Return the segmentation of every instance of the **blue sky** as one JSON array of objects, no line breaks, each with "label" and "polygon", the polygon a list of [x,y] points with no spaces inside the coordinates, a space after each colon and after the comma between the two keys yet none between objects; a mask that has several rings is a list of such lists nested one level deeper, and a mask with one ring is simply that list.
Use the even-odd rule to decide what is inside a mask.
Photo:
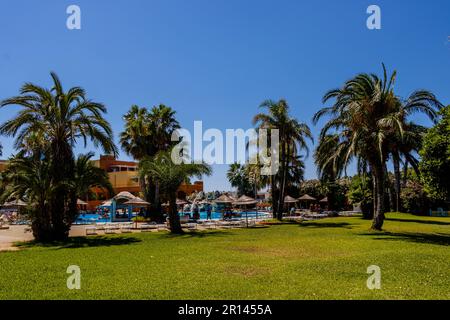
[{"label": "blue sky", "polygon": [[[179,1],[170,0],[84,1],[44,0],[40,1],[2,0],[0,4],[0,100],[16,94],[24,81],[50,86],[49,71],[56,71],[66,86],[83,85],[91,99],[105,103],[109,110],[107,118],[112,124],[116,138],[123,127],[122,116],[132,104],[147,106],[163,103],[174,108],[182,125],[190,130],[195,120],[202,120],[204,128],[250,128],[252,118],[262,100],[285,98],[291,105],[292,115],[311,125],[316,136],[320,128],[312,126],[311,117],[321,106],[321,98],[327,90],[340,86],[344,81],[360,72],[381,72],[381,62],[398,71],[396,87],[398,94],[405,96],[416,89],[425,88],[433,91],[443,103],[450,104],[450,2],[446,0],[420,1],[401,0],[377,1],[338,0],[300,1],[201,0]],[[205,179],[206,189],[230,189],[225,176],[227,166],[216,166],[214,175]],[[372,4],[380,5],[382,14],[382,30],[366,29],[366,8]],[[81,7],[82,30],[66,29],[66,8],[73,3]],[[4,159],[13,152],[11,138],[1,137]],[[314,178],[317,172],[310,156],[306,161],[306,178]],[[0,109],[0,120],[4,121],[14,114],[15,107]],[[77,153],[86,151],[80,146]],[[122,152],[121,159],[129,158]]]}]

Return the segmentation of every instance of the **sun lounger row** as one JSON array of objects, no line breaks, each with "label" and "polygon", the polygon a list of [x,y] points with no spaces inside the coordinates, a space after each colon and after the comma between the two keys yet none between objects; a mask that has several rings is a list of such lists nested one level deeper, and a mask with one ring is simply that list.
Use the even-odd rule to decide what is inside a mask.
[{"label": "sun lounger row", "polygon": [[115,234],[116,232],[127,233],[131,233],[132,231],[133,223],[129,222],[131,223],[98,223],[94,226],[87,226],[85,229],[86,235],[95,235],[100,231],[104,231],[105,234]]}]

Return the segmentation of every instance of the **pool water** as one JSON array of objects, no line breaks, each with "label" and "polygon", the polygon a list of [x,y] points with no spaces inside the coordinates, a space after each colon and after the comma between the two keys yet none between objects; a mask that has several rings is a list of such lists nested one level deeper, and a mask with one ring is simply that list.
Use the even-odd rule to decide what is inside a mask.
[{"label": "pool water", "polygon": [[[109,217],[105,218],[98,214],[86,213],[84,214],[80,214],[78,218],[76,219],[75,224],[92,224],[106,222],[111,222]],[[211,214],[211,218],[214,220],[222,220],[223,212],[214,212],[214,210]],[[247,216],[250,218],[256,218],[257,212],[253,211],[248,211]],[[207,212],[199,212],[200,216],[200,219],[205,220],[207,219]],[[193,216],[192,212],[187,212],[181,213],[180,211],[180,216],[186,214],[190,214],[191,218]],[[241,212],[241,218],[246,218],[246,212]],[[258,216],[258,217],[262,217],[263,213],[258,211]]]},{"label": "pool water", "polygon": [[[211,212],[211,218],[214,220],[221,220],[223,217],[223,212],[213,212],[215,211]],[[256,217],[257,213],[256,211],[251,211],[247,212],[247,216],[250,218],[252,218]],[[205,212],[199,212],[201,221],[202,220],[206,220],[207,218],[207,213]],[[193,213],[191,212],[187,212],[181,213],[180,211],[180,216],[186,214],[190,214],[191,218],[193,215]],[[246,217],[246,213],[245,212],[242,212],[241,214],[241,218],[245,218]],[[262,217],[263,213],[262,212],[258,212],[258,217]]]},{"label": "pool water", "polygon": [[98,214],[95,214],[88,213],[84,214],[80,214],[77,219],[76,218],[75,224],[91,224],[105,222],[109,222],[110,220],[110,218],[105,218],[102,216]]}]

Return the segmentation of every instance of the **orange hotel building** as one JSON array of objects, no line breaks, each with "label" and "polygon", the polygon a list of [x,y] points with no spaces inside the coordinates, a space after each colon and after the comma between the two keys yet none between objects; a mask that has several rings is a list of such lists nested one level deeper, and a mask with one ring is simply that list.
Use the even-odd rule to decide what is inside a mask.
[{"label": "orange hotel building", "polygon": [[[115,159],[113,156],[107,155],[102,155],[99,159],[93,161],[94,165],[103,169],[107,172],[115,194],[126,191],[138,196],[141,190],[137,174],[138,163],[131,161],[123,161]],[[180,187],[177,193],[178,198],[183,199],[187,196],[195,192],[203,191],[204,186],[202,181],[196,181],[192,184],[187,184],[183,183]],[[113,196],[109,195],[105,191],[97,189],[98,190],[93,190],[97,196],[97,200],[93,201],[89,201],[88,209],[93,209],[106,200]]]},{"label": "orange hotel building", "polygon": [[[132,161],[123,161],[115,159],[113,156],[107,155],[103,155],[97,160],[93,160],[94,165],[103,169],[108,173],[109,178],[114,190],[114,194],[124,191],[127,191],[137,196],[138,196],[141,190],[137,175],[137,163]],[[179,189],[177,194],[178,198],[184,199],[187,196],[195,192],[203,191],[203,181],[197,181],[192,184],[182,184]],[[106,192],[100,189],[96,189],[92,191],[96,194],[96,200],[88,200],[88,209],[93,210],[100,204],[115,195],[110,195]],[[0,160],[0,172],[6,168],[8,162]]]}]

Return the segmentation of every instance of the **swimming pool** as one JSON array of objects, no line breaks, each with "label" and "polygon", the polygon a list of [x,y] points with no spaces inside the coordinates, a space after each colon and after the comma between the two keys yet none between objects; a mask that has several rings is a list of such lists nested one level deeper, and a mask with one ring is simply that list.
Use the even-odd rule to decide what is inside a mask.
[{"label": "swimming pool", "polygon": [[110,218],[109,217],[105,218],[102,216],[98,214],[87,213],[83,213],[82,215],[81,213],[75,221],[75,224],[92,224],[104,222],[109,222],[110,220]]},{"label": "swimming pool", "polygon": [[[214,220],[221,220],[223,217],[223,212],[218,212],[215,211],[211,212],[211,218]],[[256,216],[261,217],[266,213],[262,213],[264,212],[249,211],[247,214],[248,218],[256,218]],[[207,218],[207,213],[205,212],[199,212],[201,221],[202,220],[206,220]],[[192,212],[185,212],[181,213],[180,211],[180,216],[187,214],[189,214],[192,218],[193,214]],[[241,218],[245,218],[246,217],[246,213],[245,212],[241,212]]]},{"label": "swimming pool", "polygon": [[[79,215],[77,219],[75,220],[75,224],[93,224],[98,223],[111,222],[109,217],[106,218],[101,215],[97,214],[89,213],[84,213]],[[247,214],[248,218],[256,218],[256,216],[261,217],[267,213],[263,212],[249,211]],[[211,218],[214,220],[222,220],[223,216],[222,212],[213,211],[211,214]],[[207,212],[199,212],[201,220],[207,220]],[[180,216],[181,216],[189,213],[192,218],[193,216],[192,212],[179,212]],[[245,219],[247,213],[242,212],[240,217]]]}]

